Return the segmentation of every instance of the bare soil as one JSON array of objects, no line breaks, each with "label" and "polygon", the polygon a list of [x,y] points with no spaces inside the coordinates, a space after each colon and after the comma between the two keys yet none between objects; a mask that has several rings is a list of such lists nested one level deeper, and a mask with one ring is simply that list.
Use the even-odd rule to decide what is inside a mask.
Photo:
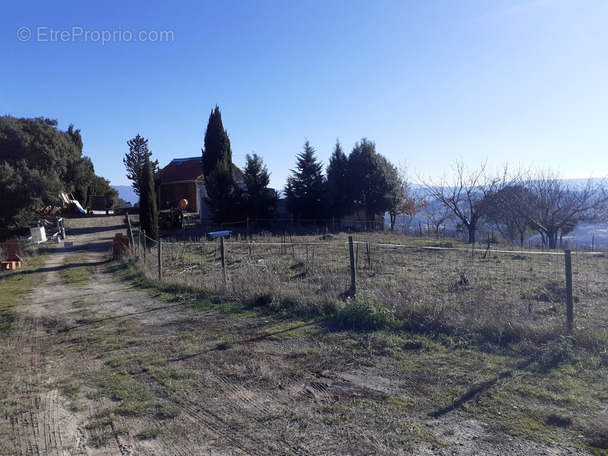
[{"label": "bare soil", "polygon": [[[325,323],[277,319],[246,310],[226,312],[217,307],[197,305],[138,290],[112,272],[111,240],[116,232],[126,233],[122,217],[102,216],[67,220],[68,236],[75,246],[67,249],[63,244],[49,246],[44,267],[23,273],[36,274],[38,284],[20,310],[18,330],[0,339],[0,381],[5,395],[0,424],[0,455],[248,455],[387,454],[454,455],[568,455],[589,454],[568,436],[555,439],[553,445],[500,428],[500,418],[472,414],[458,407],[436,418],[430,415],[437,405],[421,393],[425,381],[406,373],[367,336],[337,337]],[[75,287],[61,279],[61,270],[85,268],[89,281]],[[353,345],[348,350],[342,345],[345,341]]]}]

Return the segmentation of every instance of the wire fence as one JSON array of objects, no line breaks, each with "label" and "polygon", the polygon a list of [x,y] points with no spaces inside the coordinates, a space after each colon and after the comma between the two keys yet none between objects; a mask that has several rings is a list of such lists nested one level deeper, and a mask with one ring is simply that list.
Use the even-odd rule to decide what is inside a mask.
[{"label": "wire fence", "polygon": [[[445,241],[434,244],[380,242],[382,237],[366,234],[356,235],[352,245],[353,269],[347,234],[329,234],[312,236],[266,235],[210,240],[202,237],[188,241],[158,243],[134,229],[134,252],[148,273],[166,282],[194,286],[214,296],[265,303],[275,302],[310,309],[329,308],[353,295],[353,279],[357,294],[372,298],[404,319],[423,319],[422,325],[440,325],[491,327],[498,339],[505,337],[516,326],[555,328],[566,326],[568,294],[564,251],[505,250],[492,247],[452,248]],[[608,322],[604,310],[608,289],[608,254],[581,252],[572,252],[572,300],[575,310],[577,328],[603,332]]]}]

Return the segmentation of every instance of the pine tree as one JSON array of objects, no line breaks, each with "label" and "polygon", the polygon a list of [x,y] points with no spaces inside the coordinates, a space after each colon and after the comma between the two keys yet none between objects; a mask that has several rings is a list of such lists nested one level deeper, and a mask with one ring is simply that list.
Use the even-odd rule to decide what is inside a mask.
[{"label": "pine tree", "polygon": [[[151,158],[152,153],[148,148],[148,139],[146,139],[137,134],[137,136],[127,142],[129,149],[129,153],[125,154],[123,161],[127,171],[127,178],[133,182],[132,185],[136,194],[140,195],[141,188],[146,185],[146,182],[143,173],[144,164],[146,160]],[[159,168],[158,160],[151,163],[154,181],[158,179],[159,173],[158,166]]]},{"label": "pine tree", "polygon": [[223,126],[220,109],[216,104],[215,109],[211,112],[205,133],[204,142],[204,148],[202,152],[202,164],[207,196],[206,201],[209,206],[216,221],[221,222],[231,221],[236,215],[236,190],[233,177],[232,166],[232,155],[229,137]]},{"label": "pine tree", "polygon": [[327,203],[329,215],[340,218],[349,213],[352,208],[352,202],[350,196],[350,190],[348,182],[348,158],[343,151],[340,142],[336,141],[335,147],[328,164],[327,171]]},{"label": "pine tree", "polygon": [[270,219],[276,206],[277,200],[276,192],[268,188],[270,180],[270,174],[262,158],[255,153],[246,155],[246,165],[243,171],[245,187],[244,198],[245,210],[248,216],[253,219]]},{"label": "pine tree", "polygon": [[152,169],[152,165],[148,157],[144,158],[143,177],[145,184],[141,189],[139,210],[140,218],[140,225],[142,230],[145,230],[146,235],[151,238],[157,240],[159,235],[158,220],[158,215],[154,179]]},{"label": "pine tree", "polygon": [[304,150],[296,156],[296,169],[291,171],[292,174],[288,177],[286,189],[287,208],[292,215],[302,220],[316,220],[322,218],[325,214],[326,205],[325,188],[325,181],[322,171],[323,168],[321,163],[316,160],[314,148],[311,147],[307,139],[304,145]]}]

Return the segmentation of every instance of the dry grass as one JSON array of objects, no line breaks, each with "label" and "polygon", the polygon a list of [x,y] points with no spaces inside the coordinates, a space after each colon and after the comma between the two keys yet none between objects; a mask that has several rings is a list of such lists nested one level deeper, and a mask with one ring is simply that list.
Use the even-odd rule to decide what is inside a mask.
[{"label": "dry grass", "polygon": [[[543,343],[562,333],[565,327],[565,278],[563,253],[528,251],[521,252],[475,249],[454,242],[422,240],[383,233],[355,235],[355,255],[358,292],[392,312],[405,329],[422,332],[435,331],[505,346],[524,341]],[[246,240],[238,238],[225,241],[225,277],[222,268],[219,241],[164,242],[162,251],[163,283],[194,289],[211,299],[232,300],[268,307],[275,311],[300,315],[333,315],[349,297],[350,278],[347,236],[340,234],[317,236],[261,236]],[[603,255],[581,253],[574,254],[574,275],[577,326],[588,331],[601,331],[608,323],[607,317],[600,306],[608,288],[603,278],[608,269],[608,259]],[[144,267],[150,277],[157,275],[157,252],[151,250],[146,256]]]}]

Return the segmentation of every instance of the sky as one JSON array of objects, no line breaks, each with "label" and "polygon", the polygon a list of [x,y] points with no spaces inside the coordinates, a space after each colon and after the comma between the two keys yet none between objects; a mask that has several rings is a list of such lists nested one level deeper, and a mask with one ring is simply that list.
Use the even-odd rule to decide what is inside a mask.
[{"label": "sky", "polygon": [[398,167],[407,167],[410,178],[438,178],[460,159],[470,168],[478,168],[483,161],[496,168],[508,161],[510,167],[551,168],[565,178],[608,177],[608,2],[601,0],[307,0],[94,1],[3,0],[0,24],[0,115],[54,118],[63,131],[71,124],[82,131],[85,155],[91,157],[97,174],[109,179],[113,185],[129,185],[122,159],[128,151],[127,141],[139,134],[148,139],[150,149],[162,168],[174,158],[200,156],[210,111],[218,104],[232,144],[233,162],[243,168],[246,154],[258,153],[270,169],[272,186],[281,190],[307,138],[325,165],[338,139],[347,153],[364,137],[376,143],[376,150]]}]

